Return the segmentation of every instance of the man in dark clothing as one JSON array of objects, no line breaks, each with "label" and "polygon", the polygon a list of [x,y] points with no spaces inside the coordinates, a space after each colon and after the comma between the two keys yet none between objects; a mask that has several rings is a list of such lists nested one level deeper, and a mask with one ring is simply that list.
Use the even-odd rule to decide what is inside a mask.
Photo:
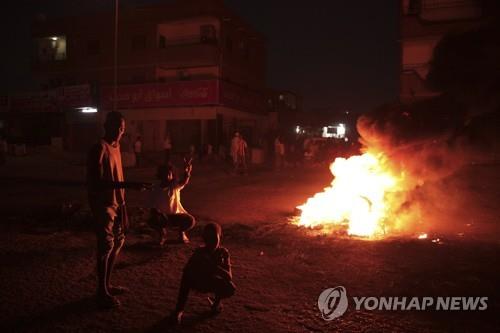
[{"label": "man in dark clothing", "polygon": [[190,289],[206,293],[214,293],[214,298],[209,298],[212,314],[218,314],[222,308],[221,300],[232,296],[235,292],[236,288],[232,280],[232,274],[229,251],[225,248],[220,246],[222,231],[220,225],[214,223],[210,223],[203,229],[203,238],[205,245],[196,249],[186,265],[183,272],[176,308],[172,318],[175,324],[181,324],[183,313]]}]

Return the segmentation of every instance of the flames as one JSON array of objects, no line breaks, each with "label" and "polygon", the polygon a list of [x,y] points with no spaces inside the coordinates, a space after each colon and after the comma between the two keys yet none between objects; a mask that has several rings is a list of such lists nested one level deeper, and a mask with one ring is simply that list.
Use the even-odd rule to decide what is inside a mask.
[{"label": "flames", "polygon": [[327,229],[346,226],[348,235],[374,238],[383,237],[400,230],[409,218],[414,219],[417,212],[413,209],[411,211],[405,210],[407,204],[405,192],[408,185],[405,173],[391,166],[389,159],[382,153],[367,152],[362,155],[353,156],[347,159],[338,157],[330,166],[330,170],[334,177],[331,185],[307,200],[303,205],[296,207],[301,211],[301,215],[297,223],[302,226],[313,227],[320,226]]}]

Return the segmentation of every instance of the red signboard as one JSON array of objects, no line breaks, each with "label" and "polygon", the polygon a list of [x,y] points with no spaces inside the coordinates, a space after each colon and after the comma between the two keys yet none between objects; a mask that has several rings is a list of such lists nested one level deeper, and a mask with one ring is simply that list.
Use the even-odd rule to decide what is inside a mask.
[{"label": "red signboard", "polygon": [[84,84],[85,85],[66,86],[44,91],[24,93],[15,95],[10,98],[10,111],[29,112],[55,112],[63,110],[65,108],[87,107],[93,105],[93,102],[90,85]]},{"label": "red signboard", "polygon": [[11,97],[10,110],[14,111],[27,112],[57,112],[58,110],[56,98],[54,91],[46,91],[48,92],[30,93],[22,94]]},{"label": "red signboard", "polygon": [[57,99],[60,106],[67,107],[85,107],[93,105],[92,100],[91,89],[89,84],[83,84],[85,85],[66,86],[58,88],[57,95]]},{"label": "red signboard", "polygon": [[232,84],[225,82],[221,82],[221,104],[230,107],[254,113],[260,113],[265,111],[265,100],[262,95],[257,93]]},{"label": "red signboard", "polygon": [[[218,80],[205,80],[203,81],[181,81],[169,83],[157,83],[134,85],[119,86],[117,89],[117,107],[125,109],[132,108],[146,108],[172,106],[211,105],[218,103]],[[108,86],[101,89],[101,106],[105,108],[111,108],[113,105],[113,86]]]}]

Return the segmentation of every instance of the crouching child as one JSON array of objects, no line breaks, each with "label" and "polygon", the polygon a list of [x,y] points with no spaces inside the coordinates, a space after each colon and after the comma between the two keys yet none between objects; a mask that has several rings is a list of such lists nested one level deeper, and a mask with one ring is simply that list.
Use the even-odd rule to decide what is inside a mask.
[{"label": "crouching child", "polygon": [[178,240],[182,243],[188,243],[189,239],[185,233],[193,228],[196,222],[194,217],[185,210],[181,203],[181,199],[180,192],[188,183],[191,175],[192,167],[191,161],[185,161],[184,176],[179,182],[174,176],[173,167],[170,165],[163,165],[158,168],[157,176],[159,181],[155,186],[152,193],[152,198],[153,206],[150,211],[150,218],[148,222],[150,226],[159,231],[160,235],[160,246],[163,246],[167,238],[167,228],[177,229],[179,233]]},{"label": "crouching child", "polygon": [[205,245],[196,249],[186,265],[183,272],[176,308],[172,318],[175,324],[180,324],[190,289],[204,293],[213,293],[215,297],[209,297],[210,311],[212,315],[218,314],[222,309],[222,299],[231,297],[235,292],[236,288],[232,280],[232,275],[229,251],[225,248],[220,246],[222,231],[220,225],[213,223],[206,225],[203,231],[203,238]]}]

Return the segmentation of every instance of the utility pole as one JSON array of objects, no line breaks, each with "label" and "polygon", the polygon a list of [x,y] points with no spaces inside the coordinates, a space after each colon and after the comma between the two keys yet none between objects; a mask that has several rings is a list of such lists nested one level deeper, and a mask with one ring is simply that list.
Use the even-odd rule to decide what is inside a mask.
[{"label": "utility pole", "polygon": [[118,55],[118,16],[119,0],[115,0],[114,3],[115,3],[114,24],[114,66],[113,64],[114,72],[114,76],[113,97],[113,111],[117,111],[117,101],[118,67],[117,61]]}]

